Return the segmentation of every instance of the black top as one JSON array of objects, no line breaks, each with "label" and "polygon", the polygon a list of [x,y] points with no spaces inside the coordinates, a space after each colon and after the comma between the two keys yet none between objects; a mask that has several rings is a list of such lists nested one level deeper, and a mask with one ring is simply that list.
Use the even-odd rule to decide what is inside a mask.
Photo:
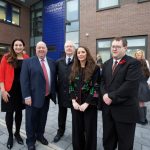
[{"label": "black top", "polygon": [[83,80],[84,76],[83,70],[82,68],[79,74],[75,79],[74,82],[71,83],[69,88],[70,96],[71,94],[71,99],[76,99],[76,100],[79,104],[83,104],[85,102],[89,103],[89,104],[97,106],[99,104],[100,100],[99,97],[100,99],[100,71],[99,67],[96,67],[95,71],[94,71],[92,76],[91,79],[92,80],[86,81]]}]

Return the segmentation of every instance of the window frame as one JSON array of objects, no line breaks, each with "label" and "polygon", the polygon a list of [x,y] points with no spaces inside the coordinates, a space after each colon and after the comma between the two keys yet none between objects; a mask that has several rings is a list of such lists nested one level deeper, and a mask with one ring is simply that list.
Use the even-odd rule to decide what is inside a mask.
[{"label": "window frame", "polygon": [[150,2],[149,0],[138,0],[138,3]]},{"label": "window frame", "polygon": [[99,8],[99,6],[100,0],[97,0],[97,4],[96,2],[97,7],[96,5],[97,11],[107,10],[117,8],[121,7],[120,6],[120,0],[118,0],[118,5],[115,5],[107,7]]},{"label": "window frame", "polygon": [[[5,9],[6,20],[5,18],[5,20],[1,19],[0,20],[1,23],[3,23],[15,26],[20,27],[20,22],[21,12],[21,8],[18,6],[9,2],[2,0],[0,1],[6,3],[6,7],[0,6],[0,7]],[[14,24],[12,21],[14,20],[12,20],[13,18],[13,14],[14,10],[13,12],[13,7],[15,7],[19,9],[19,14],[18,12],[19,16],[19,26],[18,24]],[[11,16],[10,14],[8,15],[9,6],[11,6]],[[11,17],[11,20],[8,21],[7,18],[8,18]],[[16,11],[15,13],[17,13]]]},{"label": "window frame", "polygon": [[[140,49],[140,47],[143,51],[144,49],[145,57],[146,59],[147,57],[148,48],[147,50],[148,46],[148,35],[140,35],[138,36],[126,36],[128,37],[124,36],[123,38],[126,38],[127,41],[131,39],[140,39],[144,38],[145,40],[145,46],[128,46],[127,45],[128,49],[132,49],[130,48],[135,49]],[[102,51],[98,50],[98,42],[101,41],[110,41],[110,47],[106,48],[100,48],[103,49],[103,52],[105,50],[109,50],[110,54],[109,52],[110,56],[111,59],[111,50],[110,52],[111,43],[114,38],[103,38],[101,39],[97,39],[96,42],[96,56],[98,53],[102,53],[100,52]],[[106,61],[109,59],[105,60]]]}]

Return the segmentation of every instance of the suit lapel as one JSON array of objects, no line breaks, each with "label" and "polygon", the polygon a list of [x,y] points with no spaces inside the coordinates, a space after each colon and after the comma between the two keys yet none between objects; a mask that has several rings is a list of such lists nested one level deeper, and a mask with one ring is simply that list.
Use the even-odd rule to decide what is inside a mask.
[{"label": "suit lapel", "polygon": [[[110,84],[112,83],[112,82],[119,72],[119,71],[121,68],[123,64],[119,64],[118,64],[115,70],[114,71],[113,75],[111,71],[112,76]],[[123,59],[126,60],[126,54],[120,61],[119,63],[123,60]],[[111,70],[112,72],[112,69]]]},{"label": "suit lapel", "polygon": [[37,64],[36,67],[39,68],[41,74],[44,78],[45,79],[42,67],[40,62],[37,56],[35,58],[35,63]]}]

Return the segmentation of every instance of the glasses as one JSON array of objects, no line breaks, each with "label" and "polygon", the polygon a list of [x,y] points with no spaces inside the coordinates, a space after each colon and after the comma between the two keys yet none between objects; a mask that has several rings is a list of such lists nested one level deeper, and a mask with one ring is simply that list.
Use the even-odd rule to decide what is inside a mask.
[{"label": "glasses", "polygon": [[111,49],[115,49],[120,50],[124,47],[120,46],[112,46]]}]

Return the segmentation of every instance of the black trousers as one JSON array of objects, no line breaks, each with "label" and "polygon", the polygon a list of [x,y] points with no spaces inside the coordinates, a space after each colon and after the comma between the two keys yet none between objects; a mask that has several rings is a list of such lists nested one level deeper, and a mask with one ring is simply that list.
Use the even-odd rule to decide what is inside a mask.
[{"label": "black trousers", "polygon": [[62,136],[63,135],[65,131],[66,123],[67,112],[67,108],[63,106],[59,105],[58,119],[58,129],[57,133],[61,135]]},{"label": "black trousers", "polygon": [[72,136],[73,150],[96,150],[97,148],[97,108],[93,106],[94,107],[88,108],[84,111],[86,112],[77,111],[79,110],[72,109]]},{"label": "black trousers", "polygon": [[41,108],[36,108],[32,106],[26,106],[26,133],[27,137],[26,142],[28,146],[33,145],[35,144],[37,136],[38,137],[43,136],[44,132],[45,132],[45,128],[47,119],[47,112],[48,114],[50,100],[46,97],[44,103],[43,107]]},{"label": "black trousers", "polygon": [[118,145],[118,150],[133,150],[134,137],[135,131],[136,123],[131,123],[119,122],[114,120],[111,114],[111,112],[106,112],[108,113],[103,113],[103,142],[104,150],[115,150],[117,147]]}]

